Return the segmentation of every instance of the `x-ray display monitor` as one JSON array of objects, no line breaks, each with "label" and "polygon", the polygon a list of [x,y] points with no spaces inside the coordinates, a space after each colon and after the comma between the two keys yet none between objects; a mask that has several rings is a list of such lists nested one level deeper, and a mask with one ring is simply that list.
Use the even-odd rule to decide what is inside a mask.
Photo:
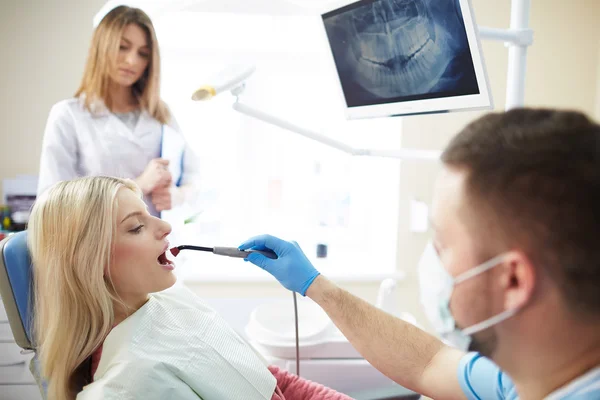
[{"label": "x-ray display monitor", "polygon": [[492,104],[485,68],[471,6],[468,0],[361,0],[339,6],[323,13],[322,18],[334,65],[339,79],[348,118],[359,118],[442,112],[457,110],[491,108]]}]

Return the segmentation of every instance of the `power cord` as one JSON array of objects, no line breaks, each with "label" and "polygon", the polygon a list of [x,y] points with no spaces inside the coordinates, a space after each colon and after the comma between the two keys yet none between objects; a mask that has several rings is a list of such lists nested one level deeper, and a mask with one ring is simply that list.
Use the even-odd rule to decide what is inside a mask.
[{"label": "power cord", "polygon": [[294,311],[295,327],[295,335],[296,357],[296,375],[300,377],[300,369],[299,346],[299,327],[298,316],[297,297],[296,292],[293,292]]}]

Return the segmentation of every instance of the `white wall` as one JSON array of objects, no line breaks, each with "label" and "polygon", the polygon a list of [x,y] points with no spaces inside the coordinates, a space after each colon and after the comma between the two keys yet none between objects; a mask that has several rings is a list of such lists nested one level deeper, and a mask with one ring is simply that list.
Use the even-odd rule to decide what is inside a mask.
[{"label": "white wall", "polygon": [[[596,103],[595,116],[596,120],[600,121],[600,51],[598,51],[597,72],[597,77],[598,77],[596,81],[597,84],[596,88]],[[599,50],[600,48],[600,38],[597,38],[598,48]]]},{"label": "white wall", "polygon": [[50,107],[59,100],[73,95],[80,81],[92,31],[92,17],[105,1],[102,0],[1,0],[0,5],[0,84],[2,100],[0,110],[0,180],[20,174],[37,174],[43,130]]},{"label": "white wall", "polygon": [[[42,134],[48,111],[54,102],[72,95],[80,80],[92,30],[91,18],[104,2],[100,0],[7,0],[0,3],[0,84],[3,99],[0,113],[0,179],[16,175],[37,173]],[[533,0],[530,23],[535,31],[535,42],[529,52],[526,86],[526,105],[569,107],[600,116],[600,87],[597,83],[600,76],[600,2],[593,0]],[[398,266],[408,272],[408,279],[399,285],[399,305],[422,317],[416,299],[417,290],[414,269],[427,235],[410,233],[408,229],[409,214],[408,203],[413,198],[429,201],[436,165],[406,161],[402,166]],[[445,115],[413,117],[404,120],[403,147],[440,148],[464,125],[475,118],[480,113],[458,113]],[[229,284],[199,283],[192,286],[199,294],[210,297],[287,296],[287,292],[275,284]],[[507,52],[502,43],[484,42],[483,47],[497,109],[504,107]],[[500,28],[509,26],[510,1],[472,0],[479,25]],[[343,286],[367,299],[374,301],[378,285],[356,283]]]}]

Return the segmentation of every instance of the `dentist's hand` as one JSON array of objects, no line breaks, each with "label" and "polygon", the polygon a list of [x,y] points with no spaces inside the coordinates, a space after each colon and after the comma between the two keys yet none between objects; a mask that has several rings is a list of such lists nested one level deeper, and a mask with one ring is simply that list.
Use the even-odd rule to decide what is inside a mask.
[{"label": "dentist's hand", "polygon": [[249,239],[239,246],[239,250],[273,250],[277,255],[279,259],[270,259],[258,253],[251,253],[245,260],[249,261],[270,273],[286,288],[299,293],[304,296],[309,287],[320,273],[312,265],[296,242],[288,242],[269,235],[262,235]]}]

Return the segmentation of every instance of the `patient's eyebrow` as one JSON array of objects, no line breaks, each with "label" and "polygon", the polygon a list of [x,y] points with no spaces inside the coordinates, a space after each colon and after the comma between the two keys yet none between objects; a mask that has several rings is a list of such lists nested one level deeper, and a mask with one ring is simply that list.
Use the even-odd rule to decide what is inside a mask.
[{"label": "patient's eyebrow", "polygon": [[139,211],[135,211],[128,214],[121,222],[122,223],[126,220],[131,217],[137,216],[141,216],[142,214],[143,213]]}]

